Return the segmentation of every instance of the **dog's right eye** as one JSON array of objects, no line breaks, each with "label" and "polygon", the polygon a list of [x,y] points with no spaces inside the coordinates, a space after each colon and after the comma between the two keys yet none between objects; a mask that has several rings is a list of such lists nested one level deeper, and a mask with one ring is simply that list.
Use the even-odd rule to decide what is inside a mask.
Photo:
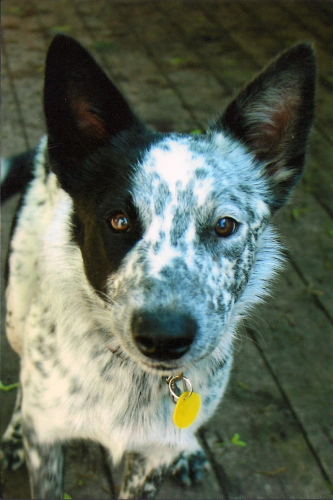
[{"label": "dog's right eye", "polygon": [[215,231],[218,236],[221,237],[227,237],[234,233],[237,229],[238,228],[238,224],[236,220],[230,217],[224,217],[220,219],[219,219],[215,227]]},{"label": "dog's right eye", "polygon": [[126,214],[125,214],[121,212],[114,214],[113,216],[109,218],[109,222],[110,226],[114,231],[119,232],[126,233],[124,232],[130,231],[129,230],[131,226],[128,218]]}]

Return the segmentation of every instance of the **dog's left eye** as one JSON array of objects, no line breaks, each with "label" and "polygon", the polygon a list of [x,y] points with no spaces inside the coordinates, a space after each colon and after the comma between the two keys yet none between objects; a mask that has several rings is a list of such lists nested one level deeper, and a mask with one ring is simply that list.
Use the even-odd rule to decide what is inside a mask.
[{"label": "dog's left eye", "polygon": [[125,213],[120,212],[115,214],[111,217],[109,219],[109,223],[111,227],[114,231],[119,232],[125,233],[129,230],[131,226],[128,218]]},{"label": "dog's left eye", "polygon": [[227,237],[234,233],[236,230],[238,226],[238,222],[234,219],[230,217],[224,217],[220,219],[219,219],[215,226],[215,230],[216,234],[220,237]]}]

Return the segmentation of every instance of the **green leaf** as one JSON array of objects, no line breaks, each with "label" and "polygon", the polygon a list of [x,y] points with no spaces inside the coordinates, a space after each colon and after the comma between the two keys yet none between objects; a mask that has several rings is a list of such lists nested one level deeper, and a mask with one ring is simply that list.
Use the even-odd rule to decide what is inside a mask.
[{"label": "green leaf", "polygon": [[233,67],[238,65],[237,61],[232,59],[223,59],[223,65],[226,66],[230,66],[228,67],[232,66]]},{"label": "green leaf", "polygon": [[291,211],[291,215],[292,217],[295,221],[297,220],[306,213],[308,209],[306,208],[295,208]]},{"label": "green leaf", "polygon": [[73,498],[71,496],[66,493],[64,493],[63,498],[65,500],[70,500]]},{"label": "green leaf", "polygon": [[96,50],[103,52],[109,51],[110,50],[114,50],[116,49],[116,45],[112,42],[109,40],[95,40],[97,41],[93,42],[92,47]]},{"label": "green leaf", "polygon": [[191,131],[190,134],[194,135],[198,135],[203,133],[204,132],[200,129],[195,129]]},{"label": "green leaf", "polygon": [[247,446],[247,443],[241,440],[240,439],[240,435],[237,433],[235,433],[231,439],[231,443],[237,446],[239,446],[243,447]]},{"label": "green leaf", "polygon": [[62,33],[70,31],[71,27],[69,25],[65,25],[63,26],[54,26],[51,28],[51,32],[54,33]]},{"label": "green leaf", "polygon": [[237,385],[243,389],[247,391],[251,390],[250,389],[249,385],[248,384],[244,382],[239,380],[238,382],[237,380]]},{"label": "green leaf", "polygon": [[15,389],[19,387],[19,383],[15,383],[7,385],[4,385],[0,380],[0,390],[3,391],[7,392]]},{"label": "green leaf", "polygon": [[179,57],[175,57],[169,60],[169,61],[171,65],[176,66],[182,64],[183,60],[183,59]]}]

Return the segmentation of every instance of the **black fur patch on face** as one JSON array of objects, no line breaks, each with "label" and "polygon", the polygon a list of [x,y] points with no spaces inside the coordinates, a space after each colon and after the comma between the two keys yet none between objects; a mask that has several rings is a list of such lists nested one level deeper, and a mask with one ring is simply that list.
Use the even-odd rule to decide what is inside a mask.
[{"label": "black fur patch on face", "polygon": [[[86,50],[72,38],[62,35],[57,35],[50,46],[46,63],[44,94],[44,104],[48,135],[48,153],[51,169],[57,176],[61,186],[73,199],[74,211],[72,218],[72,232],[74,241],[80,246],[86,274],[93,287],[100,292],[104,292],[107,277],[118,268],[124,257],[140,238],[142,231],[131,198],[131,181],[136,166],[145,153],[161,135],[147,131],[145,126],[134,114],[120,92]],[[131,223],[128,232],[113,232],[108,221],[114,213],[124,213]]]},{"label": "black fur patch on face", "polygon": [[[142,236],[142,229],[137,212],[132,200],[131,193],[132,181],[136,166],[141,160],[146,151],[158,140],[159,134],[147,132],[145,134],[125,133],[115,138],[107,145],[87,157],[82,166],[78,189],[75,189],[74,202],[74,211],[72,217],[72,231],[73,239],[80,247],[82,254],[86,275],[92,286],[99,292],[105,292],[105,286],[108,276],[118,269],[127,253],[132,249]],[[128,231],[122,232],[117,232],[113,230],[110,224],[111,215],[121,213],[125,214],[130,224]]]}]

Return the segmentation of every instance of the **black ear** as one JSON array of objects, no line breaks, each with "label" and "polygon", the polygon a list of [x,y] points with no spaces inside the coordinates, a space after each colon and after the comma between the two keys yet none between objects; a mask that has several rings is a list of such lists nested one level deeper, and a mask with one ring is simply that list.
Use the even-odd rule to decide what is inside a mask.
[{"label": "black ear", "polygon": [[242,142],[247,147],[257,160],[264,163],[266,174],[270,180],[274,196],[272,203],[273,208],[277,208],[284,203],[290,191],[301,175],[304,163],[307,139],[313,119],[315,90],[315,58],[311,46],[307,44],[299,44],[283,53],[246,87],[239,94],[236,98],[228,107],[216,126]]},{"label": "black ear", "polygon": [[78,43],[70,37],[63,35],[57,35],[52,42],[47,55],[44,92],[44,105],[49,141],[49,154],[55,165],[59,165],[65,162],[68,166],[82,159],[89,153],[106,142],[113,136],[123,131],[138,126],[139,122],[118,90],[86,50]]}]

